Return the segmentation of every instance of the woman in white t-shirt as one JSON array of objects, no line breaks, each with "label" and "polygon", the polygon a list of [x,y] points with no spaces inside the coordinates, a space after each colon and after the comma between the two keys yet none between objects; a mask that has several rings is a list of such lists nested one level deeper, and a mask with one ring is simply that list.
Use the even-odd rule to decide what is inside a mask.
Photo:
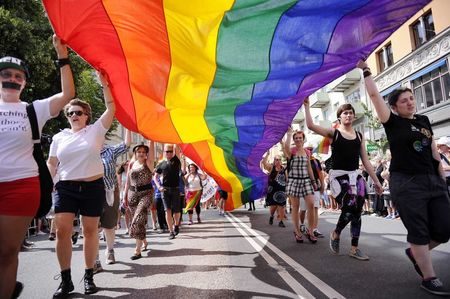
[{"label": "woman in white t-shirt", "polygon": [[[28,71],[23,61],[13,57],[2,57],[0,61],[0,142],[1,146],[0,157],[0,268],[2,272],[0,276],[0,293],[2,298],[9,298],[13,295],[17,297],[24,286],[16,280],[18,261],[18,254],[27,229],[39,206],[40,198],[40,186],[38,172],[38,167],[33,157],[33,144],[30,124],[26,110],[26,102],[21,101],[20,97],[29,77]],[[54,35],[53,44],[57,53],[59,65],[61,70],[61,92],[43,100],[34,101],[33,105],[35,109],[40,134],[47,120],[58,115],[60,111],[75,94],[73,78],[69,63],[67,46],[61,43],[60,39]]]},{"label": "woman in white t-shirt", "polygon": [[202,184],[202,180],[207,180],[207,175],[198,173],[198,167],[194,164],[190,164],[188,167],[189,173],[185,175],[184,179],[186,184],[185,189],[186,206],[183,210],[183,213],[188,213],[189,219],[188,225],[193,224],[193,209],[195,208],[197,216],[198,223],[201,223],[200,214],[201,210],[200,205],[200,201],[202,194],[203,188]]},{"label": "woman in white t-shirt", "polygon": [[105,199],[105,191],[103,179],[104,171],[100,153],[105,140],[105,135],[112,123],[114,117],[115,107],[111,92],[107,82],[103,75],[99,75],[104,91],[106,110],[94,124],[89,125],[91,117],[91,109],[89,104],[79,99],[72,100],[65,108],[65,113],[71,128],[62,131],[54,136],[51,146],[47,163],[53,176],[57,166],[60,179],[56,186],[55,210],[56,236],[56,251],[61,270],[62,282],[52,298],[65,298],[74,288],[71,278],[71,266],[72,246],[71,242],[72,224],[75,215],[80,214],[84,238],[84,253],[85,263],[84,288],[85,294],[92,294],[99,291],[93,281],[93,269],[99,244],[97,230]]}]

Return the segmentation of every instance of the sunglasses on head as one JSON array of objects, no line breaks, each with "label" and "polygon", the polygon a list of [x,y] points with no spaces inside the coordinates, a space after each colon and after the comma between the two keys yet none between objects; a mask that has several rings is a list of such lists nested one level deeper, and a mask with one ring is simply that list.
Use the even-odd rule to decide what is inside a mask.
[{"label": "sunglasses on head", "polygon": [[86,114],[82,111],[76,110],[78,111],[71,111],[66,113],[67,117],[72,117],[74,114],[78,116],[83,116],[81,115]]},{"label": "sunglasses on head", "polygon": [[5,79],[9,79],[13,77],[14,75],[14,77],[17,81],[21,82],[25,81],[25,75],[20,73],[13,74],[11,71],[6,70],[2,70],[1,72],[0,70],[0,76]]}]

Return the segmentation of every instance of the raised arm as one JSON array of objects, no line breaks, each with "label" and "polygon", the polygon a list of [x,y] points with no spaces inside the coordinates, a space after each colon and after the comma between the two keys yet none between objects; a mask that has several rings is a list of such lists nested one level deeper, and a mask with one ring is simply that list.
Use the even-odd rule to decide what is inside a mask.
[{"label": "raised arm", "polygon": [[324,128],[318,125],[314,124],[310,111],[309,98],[305,98],[303,105],[305,110],[305,118],[308,129],[309,129],[318,134],[325,137],[333,138],[334,130],[333,128]]},{"label": "raised arm", "polygon": [[103,127],[109,129],[111,126],[114,118],[115,110],[115,105],[108,81],[105,75],[99,72],[96,73],[99,77],[101,85],[102,86],[104,95],[105,101],[106,110],[105,111],[100,118],[100,119],[102,123]]},{"label": "raised arm", "polygon": [[272,170],[272,166],[269,162],[268,164],[269,152],[266,152],[263,157],[262,164],[263,166],[266,171],[271,172]]},{"label": "raised arm", "polygon": [[284,153],[287,159],[290,159],[291,157],[291,152],[290,147],[292,140],[293,131],[292,127],[289,127],[287,132],[286,137],[283,148]]},{"label": "raised arm", "polygon": [[364,78],[365,83],[367,92],[373,104],[376,111],[378,117],[381,123],[386,123],[390,116],[390,110],[381,96],[373,79],[370,69],[365,61],[360,60],[357,64],[357,67],[363,70]]},{"label": "raised arm", "polygon": [[148,144],[149,150],[146,161],[146,163],[149,169],[153,172],[154,168],[155,152],[155,150],[154,141],[150,140],[148,140]]},{"label": "raised arm", "polygon": [[[61,92],[50,97],[50,115],[54,116],[58,115],[61,110],[70,100],[74,98],[75,94],[75,90],[73,76],[69,62],[68,63],[60,67],[61,75]],[[56,51],[58,60],[68,59],[68,49],[66,45],[61,42],[60,38],[53,34],[53,44]]]},{"label": "raised arm", "polygon": [[125,136],[124,141],[127,148],[129,148],[131,144],[131,134],[130,130],[126,129],[125,130]]},{"label": "raised arm", "polygon": [[374,186],[376,191],[379,195],[383,193],[383,189],[381,184],[376,175],[373,167],[368,157],[367,151],[366,150],[365,139],[363,135],[361,135],[361,143],[360,154],[361,160],[365,168],[369,175],[372,179],[374,183]]}]

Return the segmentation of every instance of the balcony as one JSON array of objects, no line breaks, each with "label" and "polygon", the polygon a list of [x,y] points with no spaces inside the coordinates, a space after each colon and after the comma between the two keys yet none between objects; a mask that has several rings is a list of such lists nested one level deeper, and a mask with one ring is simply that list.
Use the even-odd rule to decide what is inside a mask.
[{"label": "balcony", "polygon": [[300,108],[292,121],[293,124],[300,124],[304,121],[305,117],[304,112],[303,114],[302,108]]},{"label": "balcony", "polygon": [[310,107],[313,108],[321,108],[329,104],[330,102],[329,94],[323,91],[318,91],[310,96],[309,98],[310,102]]},{"label": "balcony", "polygon": [[335,80],[329,84],[328,89],[331,92],[344,92],[349,88],[360,81],[360,74],[359,70],[355,69],[354,69]]}]

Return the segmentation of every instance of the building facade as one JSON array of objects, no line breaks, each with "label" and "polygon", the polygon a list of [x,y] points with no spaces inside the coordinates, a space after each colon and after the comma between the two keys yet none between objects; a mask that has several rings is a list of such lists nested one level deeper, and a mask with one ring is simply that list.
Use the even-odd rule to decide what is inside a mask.
[{"label": "building facade", "polygon": [[[417,104],[417,113],[427,115],[432,123],[435,139],[444,136],[450,136],[450,77],[449,73],[450,57],[450,0],[434,0],[406,22],[368,57],[367,62],[372,71],[376,83],[381,94],[386,100],[392,91],[401,86],[412,88]],[[369,111],[373,111],[371,103],[367,96],[363,82],[362,71],[355,69],[340,77],[310,96],[310,100],[312,115],[315,122],[328,127],[337,120],[336,111],[339,106],[344,103],[350,103],[355,107],[357,119],[354,124],[355,129],[364,133],[366,138],[372,140],[377,140],[384,136],[384,129],[373,129],[368,123],[368,117],[364,115],[365,106]],[[293,121],[294,126],[298,129],[304,130],[316,143],[319,138],[306,129],[303,111],[301,108]]]}]

